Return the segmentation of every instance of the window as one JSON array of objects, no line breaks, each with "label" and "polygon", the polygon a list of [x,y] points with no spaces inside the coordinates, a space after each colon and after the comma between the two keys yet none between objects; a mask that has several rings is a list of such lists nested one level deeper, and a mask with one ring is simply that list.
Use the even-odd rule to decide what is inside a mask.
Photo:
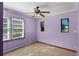
[{"label": "window", "polygon": [[12,18],[12,39],[14,39],[23,38],[24,36],[24,21],[20,19],[14,18]]},{"label": "window", "polygon": [[61,32],[69,32],[69,18],[63,18],[65,19],[61,19]]},{"label": "window", "polygon": [[9,32],[10,26],[10,22],[8,18],[7,17],[3,17],[3,41],[9,40],[9,36],[10,30]]},{"label": "window", "polygon": [[41,31],[44,31],[44,22],[42,21],[41,20],[40,25]]},{"label": "window", "polygon": [[[6,18],[8,17],[3,17],[3,41],[14,39],[23,38],[24,36],[24,21],[20,19],[14,18],[12,18],[12,23],[10,25],[10,19]],[[9,37],[12,36],[12,38]],[[10,34],[11,34],[11,35],[10,36]]]}]

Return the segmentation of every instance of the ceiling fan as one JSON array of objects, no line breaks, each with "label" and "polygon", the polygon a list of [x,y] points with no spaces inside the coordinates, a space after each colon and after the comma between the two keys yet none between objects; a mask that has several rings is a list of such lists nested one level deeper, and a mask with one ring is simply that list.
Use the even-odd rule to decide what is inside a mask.
[{"label": "ceiling fan", "polygon": [[40,15],[39,16],[45,17],[46,16],[42,13],[51,13],[48,11],[42,11],[38,8],[40,7],[38,6],[35,8],[34,9],[35,15],[34,13],[33,17]]}]

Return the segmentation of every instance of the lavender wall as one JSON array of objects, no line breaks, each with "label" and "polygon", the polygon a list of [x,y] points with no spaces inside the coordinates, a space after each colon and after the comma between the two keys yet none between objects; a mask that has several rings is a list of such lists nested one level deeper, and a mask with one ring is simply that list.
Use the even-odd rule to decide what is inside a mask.
[{"label": "lavender wall", "polygon": [[78,54],[77,54],[79,57],[79,2],[78,5],[77,16],[78,19],[76,20],[78,20],[77,25],[78,26],[78,30],[77,35],[78,33],[77,38],[78,38],[77,41],[77,48]]},{"label": "lavender wall", "polygon": [[[77,37],[77,12],[75,11],[71,12],[70,12],[62,14],[51,16],[49,16],[43,19],[44,20],[38,20],[37,23],[38,21],[37,26],[38,29],[37,30],[37,37],[38,35],[37,39],[38,41],[49,44],[62,47],[74,50],[76,50],[76,47],[77,43],[76,45]],[[69,25],[69,28],[70,32],[68,33],[61,33],[61,26],[60,28],[61,24],[61,18],[69,18],[69,23],[70,21]],[[45,31],[43,32],[40,31],[40,21],[45,21]]]},{"label": "lavender wall", "polygon": [[[7,41],[3,43],[3,46],[4,50],[3,48],[4,52],[5,52],[9,50],[13,49],[17,47],[26,45],[32,43],[36,41],[36,24],[35,20],[31,17],[28,16],[16,11],[7,9],[4,8],[3,13],[4,16],[9,18],[11,22],[11,18],[14,17],[18,18],[23,19],[25,23],[24,22],[25,26],[25,33],[24,31],[25,35],[25,38],[21,39],[13,40],[12,39],[9,41]],[[10,37],[11,39],[11,35],[10,33]]]}]

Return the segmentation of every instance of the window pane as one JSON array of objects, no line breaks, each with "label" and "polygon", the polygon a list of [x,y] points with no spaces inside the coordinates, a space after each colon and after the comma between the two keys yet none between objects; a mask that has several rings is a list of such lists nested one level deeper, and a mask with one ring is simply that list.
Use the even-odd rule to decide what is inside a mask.
[{"label": "window pane", "polygon": [[64,19],[63,21],[62,19],[62,24],[66,25],[70,24],[68,22],[68,20]]},{"label": "window pane", "polygon": [[4,19],[3,22],[6,23],[7,23],[7,18],[2,18]]},{"label": "window pane", "polygon": [[7,28],[7,24],[3,24],[3,28]]},{"label": "window pane", "polygon": [[13,29],[13,33],[15,33],[22,32],[22,29]]},{"label": "window pane", "polygon": [[7,34],[8,30],[7,29],[3,29],[3,34]]},{"label": "window pane", "polygon": [[17,33],[19,34],[13,34],[13,38],[19,38],[20,37],[21,38],[22,37],[22,33]]},{"label": "window pane", "polygon": [[13,19],[13,23],[16,24],[22,24],[22,21],[14,20]]},{"label": "window pane", "polygon": [[22,25],[13,25],[13,28],[16,28],[14,29],[18,28],[22,28]]}]

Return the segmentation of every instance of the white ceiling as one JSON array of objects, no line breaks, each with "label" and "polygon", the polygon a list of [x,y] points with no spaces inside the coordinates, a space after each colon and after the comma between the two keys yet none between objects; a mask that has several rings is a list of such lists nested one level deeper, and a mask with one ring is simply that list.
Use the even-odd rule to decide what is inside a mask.
[{"label": "white ceiling", "polygon": [[76,5],[76,3],[74,2],[4,2],[4,8],[6,8],[14,10],[28,14],[32,14],[30,15],[34,14],[31,12],[33,12],[35,7],[38,6],[39,6],[41,10],[48,10],[52,13],[49,14],[53,14],[66,11],[70,10],[75,9]]}]

